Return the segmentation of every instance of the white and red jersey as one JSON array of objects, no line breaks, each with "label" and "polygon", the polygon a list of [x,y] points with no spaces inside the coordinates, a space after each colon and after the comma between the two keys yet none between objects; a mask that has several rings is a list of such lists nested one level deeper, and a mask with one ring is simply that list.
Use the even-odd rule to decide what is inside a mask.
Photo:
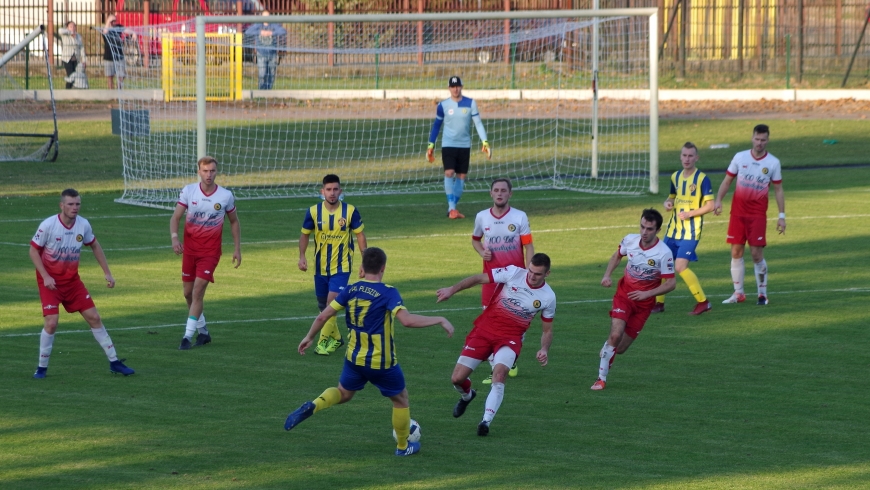
[{"label": "white and red jersey", "polygon": [[216,185],[212,193],[206,194],[202,191],[200,183],[185,185],[180,194],[178,204],[187,208],[186,220],[184,228],[184,253],[193,256],[220,256],[223,225],[226,214],[235,212],[234,196],[231,191]]},{"label": "white and red jersey", "polygon": [[[657,238],[655,244],[646,249],[641,246],[641,234],[628,234],[619,245],[618,253],[629,259],[623,277],[619,280],[616,294],[625,296],[632,291],[650,291],[660,286],[663,279],[675,277],[674,268],[674,261],[671,250],[662,241]],[[655,301],[655,296],[644,301]]]},{"label": "white and red jersey", "polygon": [[479,212],[476,217],[472,239],[476,241],[481,241],[486,249],[492,252],[492,260],[483,262],[484,272],[489,272],[494,269],[507,267],[509,265],[525,268],[524,250],[523,246],[533,242],[528,218],[525,212],[509,207],[507,211],[501,216],[494,215],[491,208]]},{"label": "white and red jersey", "polygon": [[520,336],[526,332],[537,313],[541,312],[542,321],[551,322],[554,318],[556,307],[556,297],[549,285],[545,283],[537,288],[532,288],[527,281],[528,270],[513,266],[502,268],[494,269],[488,273],[491,281],[498,284],[496,290],[482,314],[474,321],[474,326],[500,336],[511,337]]},{"label": "white and red jersey", "polygon": [[[64,284],[77,278],[82,245],[90,245],[96,240],[90,224],[85,218],[78,216],[73,224],[68,227],[61,221],[60,214],[45,219],[39,226],[31,241],[31,245],[39,251],[45,269],[57,284]],[[41,275],[37,273],[37,279],[40,286],[43,281]]]},{"label": "white and red jersey", "polygon": [[777,158],[766,152],[762,158],[755,158],[751,150],[746,150],[735,155],[726,172],[730,177],[736,177],[736,186],[732,202],[731,215],[748,217],[753,216],[767,216],[769,188],[771,183],[778,184],[782,181],[781,164]]}]

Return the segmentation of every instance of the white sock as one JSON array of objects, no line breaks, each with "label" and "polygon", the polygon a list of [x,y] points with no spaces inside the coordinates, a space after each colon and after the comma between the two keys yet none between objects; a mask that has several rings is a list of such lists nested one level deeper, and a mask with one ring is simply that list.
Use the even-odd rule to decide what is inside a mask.
[{"label": "white sock", "polygon": [[731,263],[731,272],[734,289],[736,293],[744,293],[744,285],[745,267],[743,258],[737,259],[732,258]]},{"label": "white sock", "polygon": [[208,330],[206,326],[206,320],[204,316],[204,313],[202,313],[199,318],[197,322],[197,331],[201,334],[208,335]]},{"label": "white sock", "polygon": [[615,354],[615,347],[610,346],[606,341],[600,352],[599,379],[606,381],[607,376],[609,372],[611,360]]},{"label": "white sock", "polygon": [[192,339],[197,329],[197,324],[198,320],[195,316],[190,316],[187,320],[186,326],[186,330],[183,338],[187,338],[188,340]]},{"label": "white sock", "polygon": [[104,326],[97,329],[91,329],[93,336],[102,347],[111,363],[118,360],[116,353],[115,348],[111,339]]},{"label": "white sock", "polygon": [[754,263],[755,275],[756,281],[758,289],[758,294],[766,296],[767,294],[767,277],[768,273],[766,261],[763,259],[758,263]]},{"label": "white sock", "polygon": [[490,392],[486,400],[483,421],[490,423],[493,419],[503,400],[504,392],[504,383],[499,383],[493,382],[491,386]]},{"label": "white sock", "polygon": [[39,357],[38,366],[44,368],[48,367],[49,360],[53,346],[54,334],[49,334],[43,329],[40,336],[40,353]]}]

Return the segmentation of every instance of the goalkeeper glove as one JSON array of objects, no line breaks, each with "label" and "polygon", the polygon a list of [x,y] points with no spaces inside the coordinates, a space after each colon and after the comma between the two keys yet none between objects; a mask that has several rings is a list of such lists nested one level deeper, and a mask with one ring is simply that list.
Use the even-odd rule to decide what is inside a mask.
[{"label": "goalkeeper glove", "polygon": [[435,144],[430,142],[428,145],[428,148],[426,154],[427,159],[430,163],[434,163],[435,159],[434,154],[434,150]]},{"label": "goalkeeper glove", "polygon": [[492,150],[489,145],[488,141],[483,141],[481,151],[486,154],[487,158],[490,159],[492,158]]}]

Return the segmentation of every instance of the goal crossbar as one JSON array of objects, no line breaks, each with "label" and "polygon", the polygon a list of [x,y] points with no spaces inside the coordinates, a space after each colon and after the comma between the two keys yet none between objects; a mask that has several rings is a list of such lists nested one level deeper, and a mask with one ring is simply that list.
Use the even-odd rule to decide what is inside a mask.
[{"label": "goal crossbar", "polygon": [[[553,10],[526,12],[425,13],[391,14],[351,14],[329,15],[275,15],[268,17],[271,23],[321,23],[356,22],[366,23],[373,22],[402,22],[493,20],[576,18],[591,18],[627,16],[647,16],[649,20],[649,112],[649,192],[655,194],[659,192],[658,179],[659,168],[658,155],[658,45],[658,8],[637,8],[633,9]],[[206,74],[206,24],[246,23],[250,24],[262,22],[262,16],[242,15],[230,16],[197,16],[195,20],[196,42],[196,103],[197,153],[199,158],[208,154],[206,125],[206,95],[207,91]],[[592,91],[597,92],[597,86],[593,83]]]}]

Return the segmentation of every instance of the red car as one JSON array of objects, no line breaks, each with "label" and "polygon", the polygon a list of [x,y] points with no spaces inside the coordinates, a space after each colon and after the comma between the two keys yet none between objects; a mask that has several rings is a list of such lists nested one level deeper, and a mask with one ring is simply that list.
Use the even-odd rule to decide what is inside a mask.
[{"label": "red car", "polygon": [[[140,53],[145,51],[145,37],[149,46],[148,52],[153,57],[161,56],[162,48],[160,37],[161,32],[194,32],[194,17],[202,15],[233,15],[237,13],[235,0],[150,0],[147,23],[148,29],[143,32],[141,28],[146,25],[144,17],[144,0],[118,0],[116,16],[119,23],[125,27],[143,33],[139,38],[138,46],[134,43],[128,43],[129,48],[125,48],[128,63],[141,64]],[[251,15],[261,12],[264,8],[258,0],[242,0],[242,14]],[[228,25],[206,24],[207,32],[235,32],[237,28],[235,24]]]}]

